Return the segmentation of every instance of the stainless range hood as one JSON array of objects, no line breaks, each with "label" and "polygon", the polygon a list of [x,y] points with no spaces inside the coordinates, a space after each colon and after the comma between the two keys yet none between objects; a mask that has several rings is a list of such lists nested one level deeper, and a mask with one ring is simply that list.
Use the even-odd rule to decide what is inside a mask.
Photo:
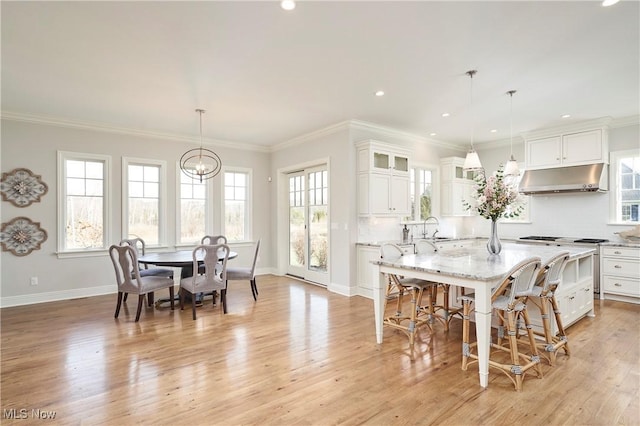
[{"label": "stainless range hood", "polygon": [[574,192],[602,192],[608,190],[608,168],[606,164],[602,163],[565,167],[531,170],[525,170],[519,186],[519,192],[525,194],[544,194]]}]

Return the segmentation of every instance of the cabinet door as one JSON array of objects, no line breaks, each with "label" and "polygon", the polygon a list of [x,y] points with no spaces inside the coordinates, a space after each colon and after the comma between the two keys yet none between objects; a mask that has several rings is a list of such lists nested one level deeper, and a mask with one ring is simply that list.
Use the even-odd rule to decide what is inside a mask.
[{"label": "cabinet door", "polygon": [[391,213],[390,204],[390,182],[391,176],[382,174],[369,174],[369,193],[371,214],[383,214],[387,215]]},{"label": "cabinet door", "polygon": [[[359,247],[357,253],[357,262],[358,266],[357,273],[357,281],[360,288],[368,290],[372,290],[374,281],[378,279],[378,267],[370,262],[380,258],[379,249],[371,247]],[[366,294],[366,296],[371,297],[371,294]]]},{"label": "cabinet door", "polygon": [[556,166],[561,164],[561,140],[559,136],[552,137],[527,141],[527,167],[535,167]]},{"label": "cabinet door", "polygon": [[601,130],[594,130],[592,131],[582,132],[571,134],[563,135],[562,140],[562,163],[565,165],[591,163],[599,161],[603,161],[602,136]]},{"label": "cabinet door", "polygon": [[405,216],[409,215],[410,209],[410,193],[409,195],[410,184],[408,176],[397,176],[395,175],[391,177],[390,192],[390,208],[392,213]]},{"label": "cabinet door", "polygon": [[372,154],[372,170],[380,172],[384,171],[389,172],[392,167],[392,157],[390,153],[376,150]]},{"label": "cabinet door", "polygon": [[393,160],[393,170],[395,174],[404,175],[408,175],[409,171],[409,160],[408,156],[394,155]]}]

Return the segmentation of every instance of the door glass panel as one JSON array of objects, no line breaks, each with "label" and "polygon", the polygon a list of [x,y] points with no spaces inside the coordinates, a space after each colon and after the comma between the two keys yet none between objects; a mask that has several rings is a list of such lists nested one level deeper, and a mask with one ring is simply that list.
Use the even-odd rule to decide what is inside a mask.
[{"label": "door glass panel", "polygon": [[327,272],[328,242],[327,234],[328,226],[327,219],[328,208],[326,196],[327,192],[327,171],[309,172],[309,245],[308,249],[309,257],[309,269],[319,272]]},{"label": "door glass panel", "polygon": [[305,179],[305,175],[289,176],[289,202],[290,206],[289,217],[289,265],[301,267],[305,265],[305,208],[304,201]]}]

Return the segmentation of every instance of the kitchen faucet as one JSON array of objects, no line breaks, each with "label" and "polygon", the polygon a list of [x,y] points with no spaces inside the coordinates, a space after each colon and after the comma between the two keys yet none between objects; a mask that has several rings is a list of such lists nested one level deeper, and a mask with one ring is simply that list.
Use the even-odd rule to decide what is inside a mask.
[{"label": "kitchen faucet", "polygon": [[423,225],[423,238],[427,238],[426,226],[428,221],[432,220],[435,221],[436,227],[436,229],[432,235],[431,238],[435,238],[436,234],[440,231],[438,230],[439,222],[437,218],[433,216],[429,216],[424,220]]}]

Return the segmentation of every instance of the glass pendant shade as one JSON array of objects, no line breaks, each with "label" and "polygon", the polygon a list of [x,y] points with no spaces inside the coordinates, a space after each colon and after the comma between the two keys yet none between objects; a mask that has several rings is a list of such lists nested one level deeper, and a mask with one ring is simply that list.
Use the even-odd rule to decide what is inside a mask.
[{"label": "glass pendant shade", "polygon": [[514,158],[512,155],[510,159],[506,164],[504,170],[504,175],[507,176],[517,176],[521,173],[520,172],[517,162]]},{"label": "glass pendant shade", "polygon": [[472,149],[467,153],[463,166],[463,169],[472,171],[477,170],[481,170],[482,166],[478,155],[476,151]]}]

